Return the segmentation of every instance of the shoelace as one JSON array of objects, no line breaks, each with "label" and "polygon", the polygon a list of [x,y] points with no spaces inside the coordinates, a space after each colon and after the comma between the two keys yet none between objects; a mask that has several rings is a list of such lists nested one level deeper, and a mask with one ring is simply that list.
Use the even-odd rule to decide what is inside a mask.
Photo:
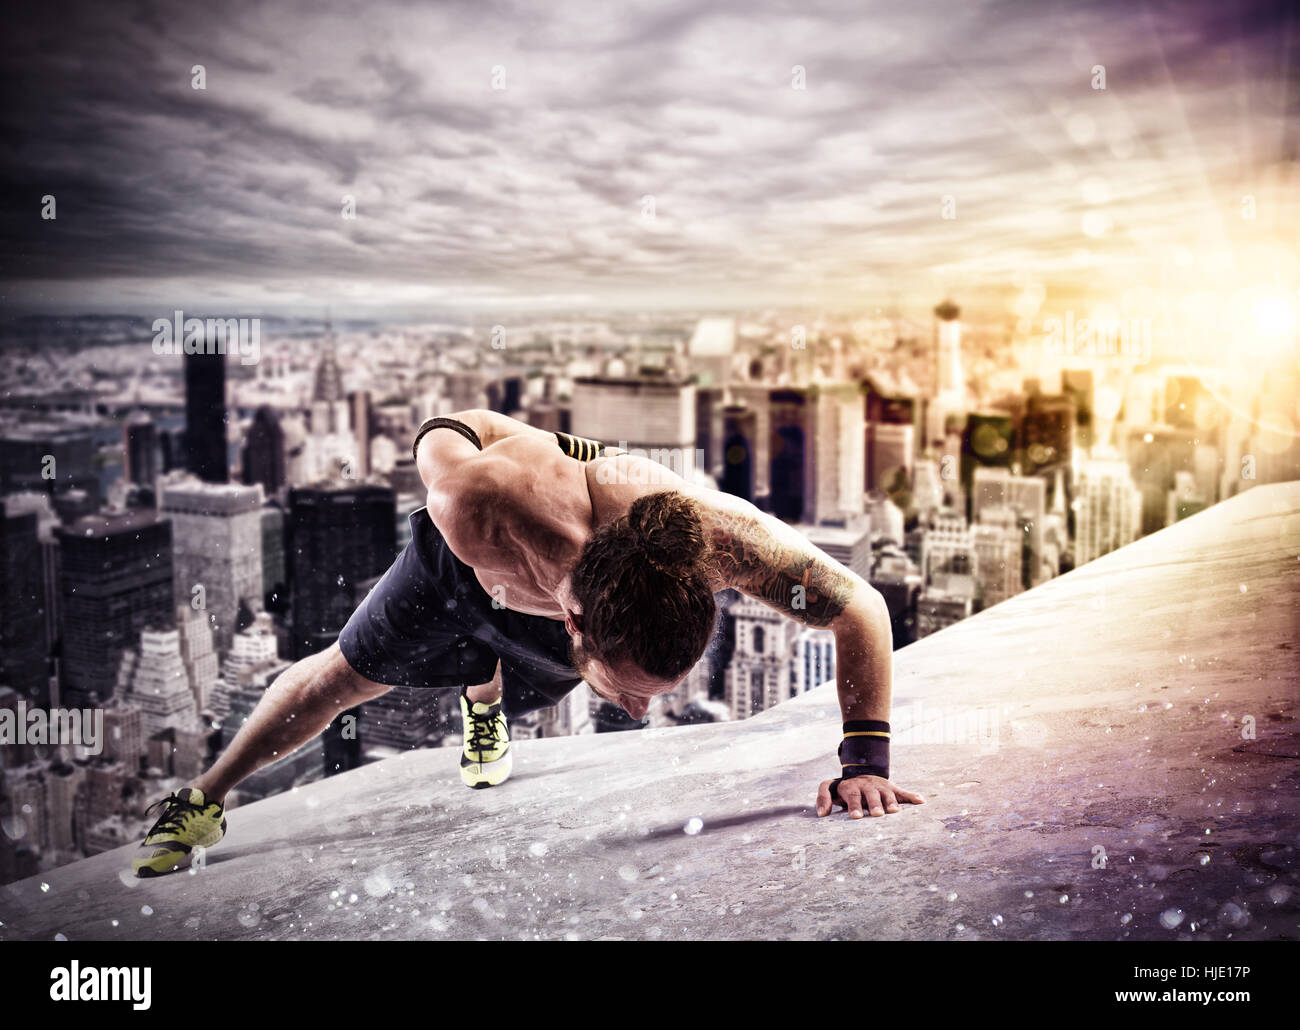
[{"label": "shoelace", "polygon": [[145,811],[146,816],[156,807],[163,805],[167,806],[146,837],[165,831],[180,832],[184,831],[184,819],[191,814],[202,814],[204,808],[173,793],[148,806]]},{"label": "shoelace", "polygon": [[468,742],[470,750],[480,753],[493,749],[501,742],[497,732],[497,713],[479,714],[473,712],[473,703],[470,703],[470,715],[472,727]]}]

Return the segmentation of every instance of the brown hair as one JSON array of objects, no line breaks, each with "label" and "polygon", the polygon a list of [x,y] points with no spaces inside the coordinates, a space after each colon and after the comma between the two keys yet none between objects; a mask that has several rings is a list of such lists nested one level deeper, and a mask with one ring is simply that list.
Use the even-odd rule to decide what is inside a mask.
[{"label": "brown hair", "polygon": [[676,682],[700,659],[713,633],[717,610],[710,585],[711,553],[695,503],[677,492],[660,492],[638,498],[625,515],[601,527],[586,544],[572,573],[573,594],[582,607],[583,652],[607,664],[630,661],[652,677]]}]

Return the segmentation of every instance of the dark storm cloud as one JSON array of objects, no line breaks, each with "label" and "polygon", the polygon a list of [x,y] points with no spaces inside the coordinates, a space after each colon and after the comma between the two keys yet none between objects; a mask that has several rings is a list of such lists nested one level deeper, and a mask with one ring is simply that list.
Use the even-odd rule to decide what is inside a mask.
[{"label": "dark storm cloud", "polygon": [[[411,4],[364,4],[48,4],[23,7],[4,32],[0,122],[1,278],[91,300],[189,283],[231,293],[443,300],[482,291],[670,295],[708,281],[757,297],[943,267],[1006,275],[1023,262],[1049,268],[1080,247],[1118,247],[1120,226],[1139,237],[1242,191],[1260,167],[1295,154],[1295,25],[1281,4],[1189,4],[855,3]],[[1079,227],[1089,205],[1112,212],[1116,233],[1089,239]],[[1107,91],[1089,88],[1092,65],[1106,65]],[[58,220],[39,219],[43,195],[57,197]],[[959,218],[940,219],[940,197],[955,197]],[[205,65],[207,90],[190,88],[192,65]],[[792,66],[806,68],[807,90],[791,89]],[[356,197],[357,220],[341,218],[343,195]],[[654,197],[655,220],[641,218],[644,196]],[[504,68],[505,90],[491,88],[495,67]]]}]

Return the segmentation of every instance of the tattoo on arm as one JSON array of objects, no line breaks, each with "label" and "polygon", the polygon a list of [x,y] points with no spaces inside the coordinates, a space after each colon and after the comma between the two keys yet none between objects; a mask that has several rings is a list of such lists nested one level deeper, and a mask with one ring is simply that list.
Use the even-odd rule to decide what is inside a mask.
[{"label": "tattoo on arm", "polygon": [[782,613],[810,626],[826,627],[847,608],[855,592],[855,581],[850,573],[815,553],[788,540],[752,516],[726,512],[718,514],[710,529],[710,539],[722,573],[729,585],[768,604]]}]

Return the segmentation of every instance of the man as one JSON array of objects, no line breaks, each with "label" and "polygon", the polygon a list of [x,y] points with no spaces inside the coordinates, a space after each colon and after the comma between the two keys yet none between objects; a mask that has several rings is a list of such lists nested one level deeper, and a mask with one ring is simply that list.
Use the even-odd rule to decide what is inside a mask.
[{"label": "man", "polygon": [[398,685],[460,690],[465,739],[461,760],[462,779],[471,788],[498,786],[511,772],[507,717],[555,703],[583,680],[599,695],[641,719],[655,696],[672,690],[702,656],[714,629],[716,591],[734,588],[807,625],[831,628],[836,639],[839,695],[844,721],[840,777],[820,783],[815,806],[820,817],[840,804],[855,818],[898,811],[900,802],[924,803],[887,779],[892,635],[888,610],[879,593],[783,523],[734,496],[692,485],[655,462],[563,434],[548,433],[491,411],[473,410],[424,423],[412,448],[427,491],[427,506],[411,515],[412,540],[344,627],[336,644],[295,664],[277,678],[226,751],[193,785],[157,802],[163,810],[133,864],[137,876],[157,876],[188,865],[194,847],[213,845],[224,836],[223,799],[237,782],[316,737],[341,713]]}]

